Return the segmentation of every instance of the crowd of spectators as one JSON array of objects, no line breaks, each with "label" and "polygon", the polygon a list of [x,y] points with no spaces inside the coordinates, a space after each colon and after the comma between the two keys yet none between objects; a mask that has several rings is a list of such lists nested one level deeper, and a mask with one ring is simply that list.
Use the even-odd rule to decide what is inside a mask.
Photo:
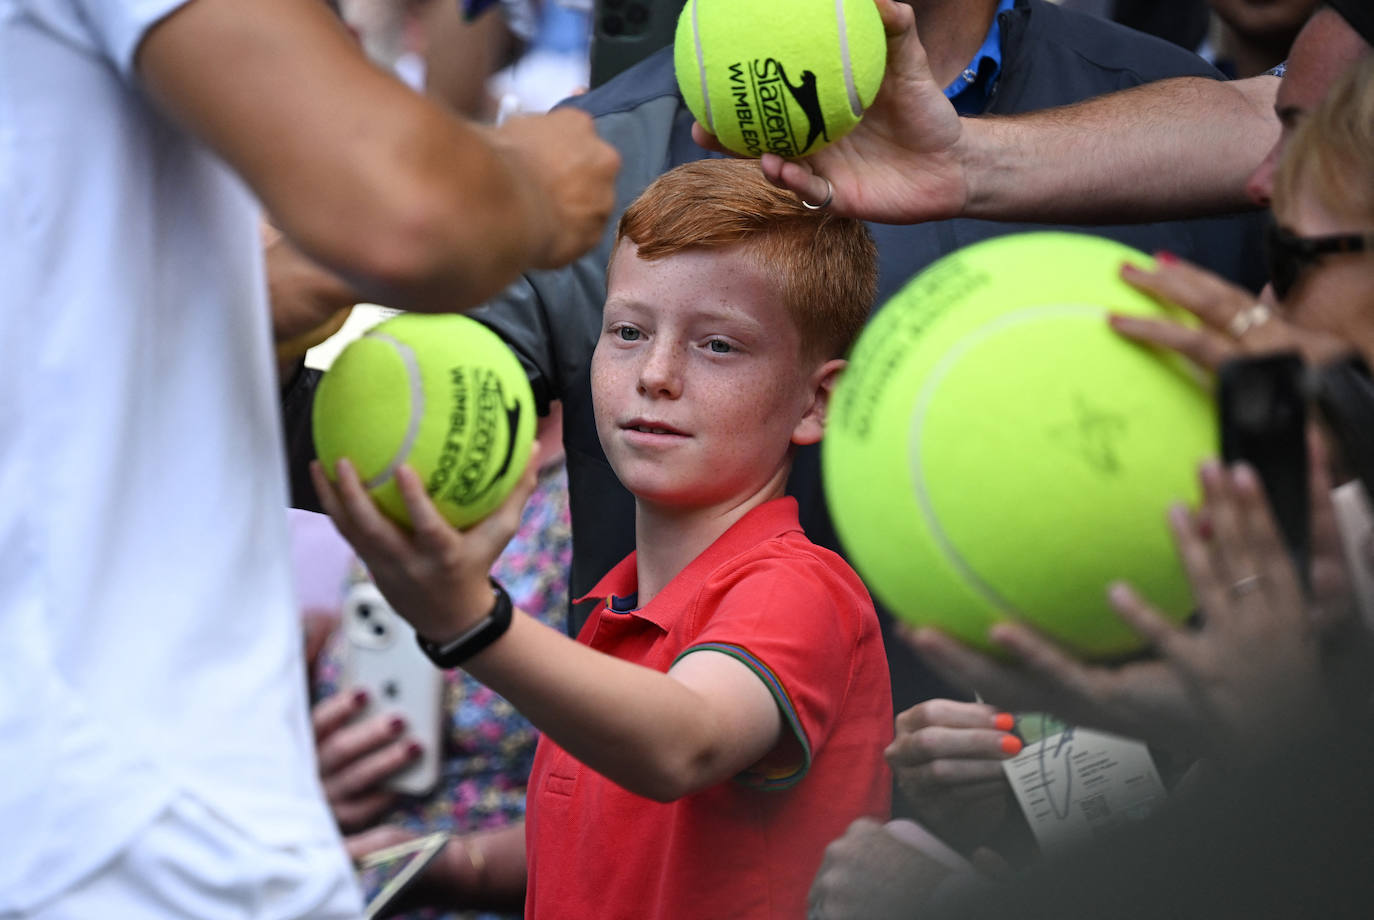
[{"label": "crowd of spectators", "polygon": [[[756,918],[1364,916],[1374,855],[1374,514],[1374,123],[1374,13],[1364,1],[1176,4],[1175,28],[1150,36],[1151,5],[1038,0],[877,0],[889,41],[884,88],[855,132],[807,159],[733,162],[685,108],[666,48],[583,94],[581,65],[556,69],[568,101],[542,116],[547,90],[518,100],[522,54],[586,55],[587,11],[558,2],[0,1],[0,213],[19,244],[3,255],[12,372],[0,386],[0,623],[13,639],[0,647],[0,764],[10,768],[0,812],[17,832],[0,867],[0,920],[108,916],[355,917],[386,880],[357,870],[369,855],[439,829],[452,838],[388,914]],[[1191,315],[1189,323],[1111,316],[1119,336],[1195,364],[1203,381],[1264,355],[1297,355],[1310,411],[1305,465],[1275,484],[1245,462],[1199,467],[1200,505],[1167,510],[1196,613],[1180,626],[1127,583],[1100,586],[1148,651],[1126,662],[1084,661],[1014,619],[991,628],[994,657],[875,607],[845,560],[821,491],[819,451],[827,399],[863,319],[924,267],[967,244],[1047,225],[1116,239],[1157,256],[1153,269],[1122,266],[1124,282]],[[378,515],[346,463],[326,479],[307,432],[320,371],[304,359],[360,303],[469,314],[501,335],[527,371],[544,425],[535,464],[500,511],[467,532],[442,523],[410,470],[397,473],[414,532]],[[1058,848],[1039,836],[1006,766],[1037,738],[1028,718],[1144,743],[1167,792],[1163,805]],[[389,784],[421,750],[405,725],[342,684],[348,645],[331,631],[350,580],[372,577],[445,675],[441,781],[426,795],[398,795]],[[334,519],[333,549],[290,552],[286,507]],[[1268,499],[1282,487],[1307,494],[1306,553],[1294,554]],[[292,570],[321,584],[305,612],[291,602]]]}]

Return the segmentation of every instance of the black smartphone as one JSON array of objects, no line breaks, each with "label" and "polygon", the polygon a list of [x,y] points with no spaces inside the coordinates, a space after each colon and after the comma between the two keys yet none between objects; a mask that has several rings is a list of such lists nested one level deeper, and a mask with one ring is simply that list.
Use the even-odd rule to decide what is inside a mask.
[{"label": "black smartphone", "polygon": [[1351,355],[1320,367],[1316,377],[1316,402],[1338,447],[1340,461],[1346,471],[1360,480],[1368,500],[1374,503],[1374,378],[1365,362],[1359,356]]},{"label": "black smartphone", "polygon": [[1227,464],[1243,461],[1255,469],[1261,481],[1282,536],[1304,585],[1309,584],[1310,528],[1309,469],[1306,437],[1307,415],[1304,362],[1295,352],[1244,357],[1227,362],[1220,370],[1218,394],[1222,457]]}]

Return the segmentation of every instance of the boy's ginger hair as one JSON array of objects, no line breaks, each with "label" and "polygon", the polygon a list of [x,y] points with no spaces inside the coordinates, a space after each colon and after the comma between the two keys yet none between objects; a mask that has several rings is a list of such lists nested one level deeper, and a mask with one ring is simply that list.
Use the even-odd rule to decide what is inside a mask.
[{"label": "boy's ginger hair", "polygon": [[804,356],[826,359],[844,356],[864,326],[877,292],[877,250],[866,227],[858,220],[806,208],[794,194],[775,188],[763,177],[755,160],[707,159],[681,165],[657,178],[628,208],[619,222],[616,244],[627,238],[638,247],[637,256],[650,261],[690,249],[721,248],[744,244],[753,261],[776,285],[800,332]]}]

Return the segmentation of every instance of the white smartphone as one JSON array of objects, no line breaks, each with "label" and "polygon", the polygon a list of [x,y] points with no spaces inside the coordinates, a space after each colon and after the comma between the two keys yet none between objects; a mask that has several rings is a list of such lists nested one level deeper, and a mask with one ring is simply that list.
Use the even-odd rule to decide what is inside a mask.
[{"label": "white smartphone", "polygon": [[401,793],[420,796],[431,792],[441,773],[444,675],[419,649],[413,628],[392,609],[373,582],[360,580],[349,588],[344,601],[340,626],[346,639],[341,684],[346,689],[364,688],[368,695],[368,704],[358,718],[366,718],[379,713],[397,713],[407,721],[407,733],[422,746],[421,755],[406,769],[392,776],[387,787]]}]

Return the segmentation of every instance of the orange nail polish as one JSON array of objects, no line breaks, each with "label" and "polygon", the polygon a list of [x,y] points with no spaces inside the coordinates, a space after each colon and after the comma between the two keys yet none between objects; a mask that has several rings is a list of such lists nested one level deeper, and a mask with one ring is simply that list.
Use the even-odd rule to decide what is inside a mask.
[{"label": "orange nail polish", "polygon": [[1009,732],[1013,729],[1015,722],[1013,715],[1009,713],[1004,712],[996,714],[994,722],[994,727],[1000,731]]},{"label": "orange nail polish", "polygon": [[1023,745],[1020,739],[1014,735],[1008,734],[1001,739],[1001,747],[1003,752],[1009,756],[1013,756],[1019,753],[1022,749]]}]

